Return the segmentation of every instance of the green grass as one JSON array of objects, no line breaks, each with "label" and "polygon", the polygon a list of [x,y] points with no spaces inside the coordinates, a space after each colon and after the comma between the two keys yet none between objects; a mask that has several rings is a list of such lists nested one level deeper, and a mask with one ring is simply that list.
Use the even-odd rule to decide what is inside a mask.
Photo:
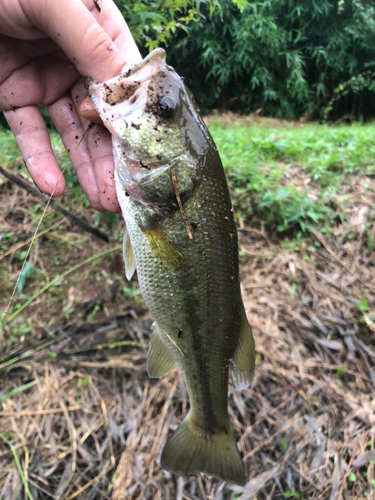
[{"label": "green grass", "polygon": [[0,165],[5,166],[12,166],[16,160],[22,160],[21,154],[17,148],[16,142],[13,135],[9,130],[5,130],[0,128]]},{"label": "green grass", "polygon": [[[351,177],[347,174],[360,175],[373,175],[375,171],[375,125],[357,125],[333,127],[327,125],[309,124],[301,126],[297,124],[275,128],[256,123],[249,127],[236,123],[221,125],[215,119],[209,128],[219,150],[234,196],[235,203],[242,216],[265,221],[275,232],[296,231],[308,232],[319,226],[323,231],[344,218],[344,208],[341,201],[337,203],[337,197],[347,190]],[[295,171],[302,174],[307,184],[296,185]]]},{"label": "green grass", "polygon": [[[307,233],[318,227],[321,231],[329,231],[332,226],[345,220],[345,194],[356,176],[375,175],[375,124],[359,124],[334,127],[316,124],[272,126],[272,122],[252,121],[250,127],[237,122],[222,125],[217,118],[210,126],[210,130],[221,154],[238,214],[255,222],[263,220],[271,231],[292,235]],[[69,207],[88,203],[77,181],[74,171],[57,134],[53,131],[51,135],[53,147],[67,181],[67,193],[62,202]],[[16,161],[20,165],[20,155],[16,147],[14,139],[9,131],[0,130],[0,164],[10,166]],[[117,215],[97,213],[95,223],[114,225],[118,220]],[[303,177],[304,182],[296,182],[296,174]],[[3,234],[3,239],[12,236]]]}]

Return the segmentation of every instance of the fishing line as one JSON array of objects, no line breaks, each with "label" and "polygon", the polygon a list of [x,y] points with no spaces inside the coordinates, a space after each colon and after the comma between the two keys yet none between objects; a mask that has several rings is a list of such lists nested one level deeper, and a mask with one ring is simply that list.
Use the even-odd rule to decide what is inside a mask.
[{"label": "fishing line", "polygon": [[[32,240],[28,248],[18,277],[11,296],[8,304],[5,309],[4,314],[4,319],[6,319],[8,312],[15,295],[20,280],[23,273],[33,244],[36,239],[41,223],[49,206],[56,188],[66,169],[68,165],[65,165],[61,171],[59,176],[51,193],[41,216],[37,226],[32,237]],[[71,156],[75,153],[85,137],[88,131],[92,128],[92,124],[90,123],[76,147]]]},{"label": "fishing line", "polygon": [[20,280],[24,270],[33,244],[35,240],[39,230],[41,223],[48,208],[56,188],[59,182],[62,177],[66,167],[66,165],[61,172],[59,177],[57,181],[47,202],[39,221],[32,237],[32,241],[31,241],[26,253],[22,266],[10,299],[8,304],[5,310],[5,316],[8,312],[14,297]]}]

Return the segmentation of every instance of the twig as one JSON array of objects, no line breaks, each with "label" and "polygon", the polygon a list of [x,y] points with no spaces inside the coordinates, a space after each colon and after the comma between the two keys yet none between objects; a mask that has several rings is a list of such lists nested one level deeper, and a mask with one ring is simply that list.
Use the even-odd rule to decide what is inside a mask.
[{"label": "twig", "polygon": [[[46,415],[65,412],[62,408],[58,409],[59,408],[51,408],[49,409],[33,411],[29,411],[25,410],[26,411],[1,411],[0,414],[1,417],[16,417],[16,418],[24,416],[33,416]],[[87,409],[84,407],[87,405],[75,405],[66,407],[66,411],[71,411],[82,410],[86,411],[93,412],[93,410]],[[90,403],[91,406],[100,404],[98,401],[93,401],[95,402]]]},{"label": "twig", "polygon": [[50,231],[62,223],[63,219],[60,219],[59,221],[42,231],[38,233],[35,237],[33,236],[26,240],[17,244],[12,246],[9,250],[4,253],[0,255],[0,261],[9,255],[36,239]]},{"label": "twig", "polygon": [[306,481],[320,493],[322,493],[322,489],[317,486],[304,474],[291,462],[289,460],[285,459],[285,462],[291,467]]},{"label": "twig", "polygon": [[198,485],[203,499],[206,500],[207,500],[207,497],[204,488],[202,479],[200,475],[197,478]]},{"label": "twig", "polygon": [[184,479],[182,476],[178,476],[177,481],[177,487],[176,496],[176,500],[183,500]]},{"label": "twig", "polygon": [[238,229],[240,231],[249,232],[253,232],[260,235],[261,236],[265,239],[270,247],[271,247],[271,243],[269,239],[268,238],[265,233],[259,230],[252,228],[243,227]]},{"label": "twig", "polygon": [[75,427],[68,413],[66,406],[63,401],[60,400],[59,402],[64,414],[70,434],[71,442],[72,464],[72,472],[75,472],[77,460],[77,432]]},{"label": "twig", "polygon": [[351,471],[351,467],[354,459],[357,454],[358,453],[354,454],[353,454],[349,461],[347,470],[346,471],[342,480],[338,497],[338,500],[341,500],[343,497],[343,490],[346,483],[346,481]]},{"label": "twig", "polygon": [[[62,214],[72,222],[87,231],[108,243],[109,243],[109,236],[85,220],[75,215],[60,204],[55,201],[51,199],[50,204],[51,207]],[[42,201],[47,204],[49,197],[42,193],[34,186],[19,176],[14,174],[7,169],[0,165],[0,173],[6,177],[12,182],[16,184],[24,189],[31,194],[38,197]]]},{"label": "twig", "polygon": [[354,119],[354,114],[352,112],[348,112],[350,113],[347,113],[332,123],[332,125],[333,127],[338,125],[343,121],[347,119],[350,119],[352,122]]},{"label": "twig", "polygon": [[189,226],[189,224],[183,208],[177,185],[177,180],[176,175],[174,171],[172,171],[172,181],[174,188],[177,200],[180,210],[189,238],[189,239],[193,239],[193,236]]},{"label": "twig", "polygon": [[67,498],[67,500],[71,500],[79,495],[90,486],[96,482],[100,480],[100,478],[107,474],[113,467],[113,465],[109,465],[107,468],[103,468],[103,470],[94,478],[89,481]]},{"label": "twig", "polygon": [[313,233],[314,235],[324,247],[341,265],[354,277],[361,283],[374,293],[375,293],[375,288],[365,282],[346,265],[338,256],[328,245],[325,241],[323,237],[316,232],[314,230]]}]

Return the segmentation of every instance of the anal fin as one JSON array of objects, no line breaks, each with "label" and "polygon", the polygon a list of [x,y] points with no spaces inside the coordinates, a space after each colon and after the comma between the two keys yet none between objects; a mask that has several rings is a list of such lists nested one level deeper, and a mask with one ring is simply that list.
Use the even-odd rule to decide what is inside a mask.
[{"label": "anal fin", "polygon": [[242,315],[241,326],[238,344],[233,357],[233,364],[231,367],[231,375],[235,390],[239,392],[246,389],[250,384],[254,372],[255,362],[255,348],[253,336],[244,310],[242,310]]},{"label": "anal fin", "polygon": [[155,322],[152,326],[153,331],[150,342],[148,351],[147,364],[148,374],[150,378],[160,378],[168,374],[171,370],[177,366],[176,360],[162,337],[162,333],[159,327]]}]

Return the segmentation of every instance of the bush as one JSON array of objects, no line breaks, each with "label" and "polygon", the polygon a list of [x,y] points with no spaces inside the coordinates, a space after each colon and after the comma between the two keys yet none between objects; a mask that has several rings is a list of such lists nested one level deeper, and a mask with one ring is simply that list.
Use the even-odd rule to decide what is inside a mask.
[{"label": "bush", "polygon": [[223,0],[211,15],[206,4],[201,7],[202,16],[198,22],[189,24],[185,32],[180,32],[169,49],[169,60],[186,79],[197,99],[200,106],[206,110],[214,108],[230,109],[245,112],[255,112],[282,117],[322,117],[325,107],[330,104],[328,118],[334,119],[347,114],[351,119],[374,116],[375,108],[371,103],[374,97],[375,46],[373,40],[375,29],[375,8],[372,2],[365,0],[294,0],[256,0],[244,6],[242,11],[230,0]]}]

